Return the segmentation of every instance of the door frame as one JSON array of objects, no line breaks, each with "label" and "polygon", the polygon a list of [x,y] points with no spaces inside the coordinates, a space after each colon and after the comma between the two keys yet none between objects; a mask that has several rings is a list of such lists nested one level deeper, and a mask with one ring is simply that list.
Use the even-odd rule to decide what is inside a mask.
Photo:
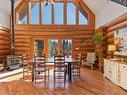
[{"label": "door frame", "polygon": [[48,51],[49,53],[48,48],[48,41],[51,40],[58,40],[58,54],[61,54],[62,52],[62,40],[72,40],[72,55],[73,57],[74,49],[73,51],[74,46],[73,48],[74,44],[73,41],[75,40],[71,38],[67,38],[63,37],[64,38],[60,37],[62,38],[58,37],[50,37],[38,36],[34,36],[32,37],[31,38],[31,48],[30,46],[31,50],[30,48],[31,52],[30,50],[31,54],[30,56],[32,60],[34,58],[33,54],[34,56],[34,40],[44,40],[44,52],[47,59],[48,57]]}]

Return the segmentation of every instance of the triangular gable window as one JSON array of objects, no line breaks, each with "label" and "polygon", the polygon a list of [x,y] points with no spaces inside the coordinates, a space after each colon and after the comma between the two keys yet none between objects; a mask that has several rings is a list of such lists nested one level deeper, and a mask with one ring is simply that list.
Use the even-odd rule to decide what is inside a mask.
[{"label": "triangular gable window", "polygon": [[17,18],[16,23],[19,24],[27,24],[27,13],[25,3],[22,7],[22,8],[19,9],[16,14]]},{"label": "triangular gable window", "polygon": [[81,7],[79,7],[79,25],[84,25],[88,24],[88,19],[86,18],[88,18],[86,13],[85,13]]}]

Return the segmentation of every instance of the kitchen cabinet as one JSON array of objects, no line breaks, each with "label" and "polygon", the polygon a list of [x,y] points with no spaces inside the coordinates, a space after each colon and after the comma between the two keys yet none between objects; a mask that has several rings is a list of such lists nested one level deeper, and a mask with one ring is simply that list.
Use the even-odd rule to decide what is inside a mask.
[{"label": "kitchen cabinet", "polygon": [[111,61],[111,78],[110,78],[113,83],[118,84],[118,70],[119,72],[118,66],[119,66],[117,62],[115,62]]},{"label": "kitchen cabinet", "polygon": [[119,61],[115,61],[117,62],[108,59],[104,59],[104,76],[110,80],[114,83],[123,88],[127,90],[127,65],[125,62],[124,64]]},{"label": "kitchen cabinet", "polygon": [[112,61],[108,60],[105,59],[104,62],[104,76],[108,78],[109,80],[111,77],[111,66],[110,62]]},{"label": "kitchen cabinet", "polygon": [[127,65],[123,64],[119,64],[119,80],[118,78],[119,82],[119,86],[124,87],[122,88],[127,89]]}]

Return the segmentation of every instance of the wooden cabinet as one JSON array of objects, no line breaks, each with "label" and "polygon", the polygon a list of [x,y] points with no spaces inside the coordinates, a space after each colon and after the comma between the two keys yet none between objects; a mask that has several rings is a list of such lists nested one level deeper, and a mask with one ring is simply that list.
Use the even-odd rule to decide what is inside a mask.
[{"label": "wooden cabinet", "polygon": [[113,83],[118,84],[118,63],[116,62],[111,61],[111,78],[110,78]]},{"label": "wooden cabinet", "polygon": [[110,80],[114,83],[127,90],[127,64],[123,64],[119,62],[112,61],[107,59],[104,59],[104,76]]},{"label": "wooden cabinet", "polygon": [[123,64],[119,64],[119,80],[118,78],[119,82],[119,86],[124,87],[122,88],[127,89],[127,65]]},{"label": "wooden cabinet", "polygon": [[109,80],[111,77],[111,67],[110,60],[104,60],[104,76],[108,78]]}]

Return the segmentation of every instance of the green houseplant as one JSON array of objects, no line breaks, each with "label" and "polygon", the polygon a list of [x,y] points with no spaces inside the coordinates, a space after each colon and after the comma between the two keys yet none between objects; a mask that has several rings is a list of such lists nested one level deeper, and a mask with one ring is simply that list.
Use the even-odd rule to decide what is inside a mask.
[{"label": "green houseplant", "polygon": [[94,33],[94,35],[92,37],[93,42],[96,44],[102,44],[103,40],[104,42],[104,37],[102,33],[98,32]]},{"label": "green houseplant", "polygon": [[95,32],[93,36],[92,35],[92,40],[97,47],[98,45],[98,49],[95,49],[95,51],[97,55],[99,62],[100,62],[99,67],[100,71],[104,72],[102,71],[103,63],[103,59],[105,56],[105,54],[106,50],[104,46],[103,48],[103,46],[105,42],[105,38],[106,40],[105,36],[102,36],[104,35],[100,32]]}]

